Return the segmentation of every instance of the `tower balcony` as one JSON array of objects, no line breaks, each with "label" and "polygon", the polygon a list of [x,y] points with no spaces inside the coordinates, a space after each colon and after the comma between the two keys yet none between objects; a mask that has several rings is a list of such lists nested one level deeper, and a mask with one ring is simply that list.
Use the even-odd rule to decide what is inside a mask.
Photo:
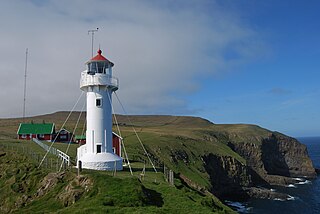
[{"label": "tower balcony", "polygon": [[118,89],[119,83],[119,79],[108,74],[100,73],[90,74],[89,75],[87,71],[83,71],[81,74],[80,84],[80,88],[82,89],[89,86],[104,86],[112,88],[114,91]]}]

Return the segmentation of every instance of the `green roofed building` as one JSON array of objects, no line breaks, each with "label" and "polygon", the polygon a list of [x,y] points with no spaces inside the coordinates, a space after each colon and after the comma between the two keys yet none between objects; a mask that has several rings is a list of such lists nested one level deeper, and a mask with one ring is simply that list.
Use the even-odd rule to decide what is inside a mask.
[{"label": "green roofed building", "polygon": [[36,138],[40,140],[52,141],[55,133],[55,127],[54,123],[21,123],[17,132],[18,138],[19,139],[27,140],[31,140],[32,138]]},{"label": "green roofed building", "polygon": [[75,142],[79,144],[85,144],[86,142],[86,136],[84,135],[75,135]]}]

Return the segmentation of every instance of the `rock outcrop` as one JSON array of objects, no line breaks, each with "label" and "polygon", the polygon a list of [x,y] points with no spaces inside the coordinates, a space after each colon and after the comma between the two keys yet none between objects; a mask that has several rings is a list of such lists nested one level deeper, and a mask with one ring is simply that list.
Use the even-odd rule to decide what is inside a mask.
[{"label": "rock outcrop", "polygon": [[277,192],[273,189],[261,188],[260,186],[259,188],[255,187],[250,187],[252,188],[244,188],[244,189],[249,197],[254,198],[266,199],[277,200],[286,201],[284,200],[289,200],[293,197],[291,196],[283,193]]},{"label": "rock outcrop", "polygon": [[300,143],[296,139],[277,133],[272,133],[268,138],[262,139],[260,143],[237,143],[229,142],[228,145],[237,153],[247,160],[247,165],[250,169],[252,180],[254,185],[287,185],[295,181],[292,177],[301,177],[314,178],[316,177],[316,173],[308,154],[306,146]]},{"label": "rock outcrop", "polygon": [[218,197],[231,199],[234,198],[247,198],[248,196],[242,187],[249,187],[251,180],[251,176],[249,175],[247,167],[234,158],[229,156],[219,156],[212,154],[203,157],[205,164],[205,168],[210,177],[210,181],[212,185],[211,192]]},{"label": "rock outcrop", "polygon": [[234,151],[246,160],[246,164],[242,164],[233,157],[223,156],[219,156],[211,154],[203,157],[205,164],[205,168],[210,177],[210,181],[212,185],[212,192],[219,197],[223,199],[245,199],[251,197],[285,200],[291,196],[270,190],[272,185],[286,186],[297,182],[296,178],[306,178],[311,179],[317,176],[316,172],[308,155],[306,146],[302,144],[295,139],[276,132],[270,132],[267,137],[246,135],[242,132],[240,137],[233,133],[226,133],[223,137],[223,141],[228,140],[227,145]]},{"label": "rock outcrop", "polygon": [[262,151],[262,159],[264,167],[268,174],[292,177],[302,177],[314,178],[316,177],[316,173],[311,160],[308,155],[306,146],[298,142],[296,139],[289,137],[277,133],[272,135],[267,139],[263,140],[261,149]]}]

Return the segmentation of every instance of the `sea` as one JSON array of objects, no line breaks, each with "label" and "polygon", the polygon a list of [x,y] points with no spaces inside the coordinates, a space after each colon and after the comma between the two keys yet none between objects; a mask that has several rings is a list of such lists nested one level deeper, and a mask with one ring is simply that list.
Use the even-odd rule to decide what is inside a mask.
[{"label": "sea", "polygon": [[[275,187],[274,191],[284,192],[290,195],[291,197],[284,201],[278,200],[272,200],[252,199],[244,203],[236,202],[227,202],[239,213],[274,214],[314,214],[320,214],[320,174],[316,179],[312,180],[308,180],[302,179],[297,178],[296,184],[285,187]],[[313,166],[320,169],[320,137],[304,137],[302,138],[297,138],[300,142],[306,145],[308,150],[309,155],[313,162]]]}]

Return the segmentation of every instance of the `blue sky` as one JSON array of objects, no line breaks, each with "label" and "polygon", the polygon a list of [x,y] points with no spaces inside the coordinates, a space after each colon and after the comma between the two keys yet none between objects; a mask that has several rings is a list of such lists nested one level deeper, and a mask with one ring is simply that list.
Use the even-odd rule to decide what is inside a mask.
[{"label": "blue sky", "polygon": [[[320,2],[315,0],[304,1],[300,0],[265,1],[255,0],[217,0],[187,1],[179,0],[149,1],[145,0],[99,1],[78,1],[32,0],[28,1],[16,0],[1,3],[0,12],[0,56],[2,60],[0,71],[3,76],[0,80],[0,98],[2,102],[0,110],[0,118],[18,117],[22,114],[24,58],[25,48],[29,48],[27,97],[27,115],[31,116],[63,110],[70,110],[80,94],[79,83],[80,72],[85,69],[84,63],[90,58],[91,53],[89,29],[100,28],[95,37],[95,50],[100,45],[105,56],[115,63],[114,73],[120,80],[119,96],[130,114],[166,114],[199,116],[217,123],[249,123],[294,136],[320,136],[320,116],[318,108],[320,100],[319,76],[320,30],[319,14]],[[115,100],[114,104],[116,112],[123,113]]]},{"label": "blue sky", "polygon": [[[319,122],[320,116],[318,108],[320,95],[319,86],[320,75],[319,70],[320,61],[318,59],[320,51],[319,34],[318,10],[320,6],[320,2],[316,1],[266,1],[250,1],[250,3],[242,1],[239,5],[233,6],[245,20],[247,24],[253,26],[262,36],[268,51],[265,56],[235,68],[236,72],[224,76],[220,78],[215,78],[211,81],[206,81],[204,91],[213,91],[213,96],[207,101],[203,101],[203,106],[211,106],[217,110],[205,113],[217,123],[234,123],[239,122],[259,124],[272,130],[278,130],[294,136],[313,135],[319,135]],[[236,1],[228,1],[233,3]]]}]

